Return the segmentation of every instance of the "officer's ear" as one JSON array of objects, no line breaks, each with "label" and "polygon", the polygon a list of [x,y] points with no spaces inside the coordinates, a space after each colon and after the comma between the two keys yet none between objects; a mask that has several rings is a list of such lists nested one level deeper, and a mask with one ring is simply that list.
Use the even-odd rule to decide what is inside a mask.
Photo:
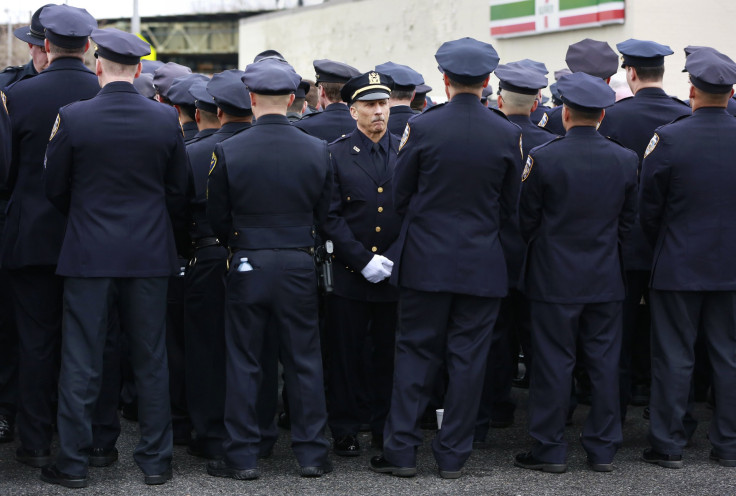
[{"label": "officer's ear", "polygon": [[137,69],[135,75],[134,74],[134,79],[139,77],[141,73],[142,69],[142,63],[139,62],[137,66]]},{"label": "officer's ear", "polygon": [[294,102],[295,98],[295,94],[293,93],[291,94],[290,95],[289,102],[287,106],[287,108],[291,106]]},{"label": "officer's ear", "polygon": [[533,103],[531,108],[531,112],[533,112],[538,108],[539,104],[539,100],[535,99]]},{"label": "officer's ear", "polygon": [[198,108],[196,109],[195,110],[195,122],[200,125],[201,119],[200,109]]}]

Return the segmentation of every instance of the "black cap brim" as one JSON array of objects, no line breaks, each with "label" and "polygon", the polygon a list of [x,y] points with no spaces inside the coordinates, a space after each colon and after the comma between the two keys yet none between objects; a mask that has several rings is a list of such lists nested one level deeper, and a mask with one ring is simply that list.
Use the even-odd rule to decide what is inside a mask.
[{"label": "black cap brim", "polygon": [[45,37],[41,36],[42,37],[37,36],[30,31],[30,25],[14,29],[14,36],[20,40],[38,46],[44,46]]}]

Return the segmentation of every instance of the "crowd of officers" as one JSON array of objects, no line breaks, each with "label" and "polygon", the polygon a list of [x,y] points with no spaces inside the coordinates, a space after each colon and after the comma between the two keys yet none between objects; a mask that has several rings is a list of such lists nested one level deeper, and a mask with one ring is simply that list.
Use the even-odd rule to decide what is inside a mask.
[{"label": "crowd of officers", "polygon": [[[290,428],[292,447],[303,477],[318,477],[333,470],[328,455],[360,456],[359,431],[371,431],[372,471],[406,477],[416,475],[416,452],[437,408],[443,410],[442,424],[431,444],[441,478],[459,478],[472,449],[487,447],[488,427],[508,427],[515,420],[511,389],[519,347],[523,347],[529,390],[529,430],[534,445],[513,459],[518,467],[556,473],[566,471],[565,427],[579,398],[592,404],[579,437],[593,471],[612,471],[628,403],[649,393],[650,445],[641,459],[667,468],[682,467],[682,451],[695,430],[693,370],[708,362],[714,411],[710,425],[711,459],[723,466],[736,467],[736,264],[736,182],[735,62],[710,47],[686,47],[689,102],[666,95],[662,85],[667,45],[632,39],[616,45],[621,57],[605,42],[586,39],[572,45],[551,89],[558,106],[544,107],[540,91],[549,84],[545,64],[526,59],[501,65],[493,46],[467,37],[441,44],[436,54],[448,103],[424,109],[428,85],[411,67],[386,61],[365,73],[339,61],[314,60],[316,83],[301,78],[278,51],[266,50],[244,69],[205,76],[178,64],[142,61],[151,48],[139,38],[115,29],[100,29],[85,9],[48,4],[14,34],[31,48],[29,64],[0,73],[0,182],[3,204],[0,363],[0,442],[19,441],[15,459],[41,471],[42,481],[74,488],[88,485],[88,469],[117,461],[118,409],[140,423],[140,441],[133,456],[149,485],[171,479],[172,444],[186,444],[190,455],[206,458],[209,475],[244,480],[259,478],[258,459],[270,456],[277,438],[278,363],[282,364],[284,407],[278,425]],[[633,96],[618,101],[608,83],[621,65]],[[335,247],[326,260],[333,270],[316,271],[315,252],[325,246]],[[97,58],[94,73],[82,61],[92,43]],[[493,71],[501,82],[496,99],[487,84]],[[59,436],[59,453],[49,451],[55,425]],[[651,327],[640,315],[644,302],[651,310]],[[642,351],[651,341],[651,371]]]}]

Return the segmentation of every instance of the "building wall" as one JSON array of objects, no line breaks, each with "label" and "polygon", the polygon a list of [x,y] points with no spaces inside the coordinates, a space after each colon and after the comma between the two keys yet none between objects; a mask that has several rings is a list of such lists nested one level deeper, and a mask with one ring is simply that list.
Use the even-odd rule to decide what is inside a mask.
[{"label": "building wall", "polygon": [[564,57],[568,45],[584,38],[590,38],[607,41],[615,50],[615,44],[629,38],[648,39],[669,45],[676,53],[666,59],[665,90],[686,99],[688,92],[687,75],[681,72],[684,65],[684,47],[688,45],[710,45],[736,59],[736,48],[732,47],[730,20],[736,17],[736,0],[630,0],[626,2],[626,24],[504,39],[490,38],[490,9],[488,0],[331,0],[325,4],[247,18],[240,21],[239,67],[243,69],[262,50],[269,48],[279,50],[304,78],[314,79],[314,72],[311,65],[314,59],[328,58],[349,63],[364,72],[388,60],[409,65],[422,73],[427,83],[434,88],[433,95],[443,96],[441,77],[433,56],[441,42],[468,36],[493,44],[504,62],[528,58],[544,62],[551,71],[565,67]]}]

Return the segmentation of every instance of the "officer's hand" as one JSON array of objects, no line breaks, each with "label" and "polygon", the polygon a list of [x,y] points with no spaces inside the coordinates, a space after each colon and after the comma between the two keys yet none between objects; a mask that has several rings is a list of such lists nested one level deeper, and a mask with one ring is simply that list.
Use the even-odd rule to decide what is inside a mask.
[{"label": "officer's hand", "polygon": [[394,263],[389,259],[381,255],[380,257],[383,268],[387,270],[390,277]]},{"label": "officer's hand", "polygon": [[384,267],[381,259],[385,259],[386,258],[375,254],[368,264],[361,270],[361,274],[371,283],[377,283],[390,276],[391,272]]}]

